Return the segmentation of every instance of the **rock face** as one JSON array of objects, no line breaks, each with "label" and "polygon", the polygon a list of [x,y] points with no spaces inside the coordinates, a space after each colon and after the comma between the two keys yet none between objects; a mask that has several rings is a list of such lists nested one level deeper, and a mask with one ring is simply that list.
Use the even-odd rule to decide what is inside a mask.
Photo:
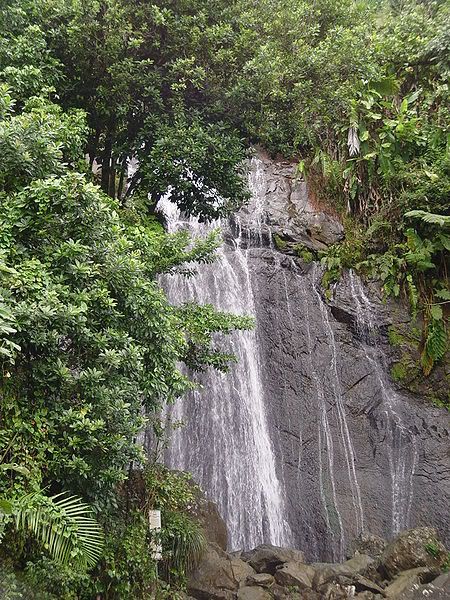
[{"label": "rock face", "polygon": [[[290,162],[272,161],[265,152],[259,149],[257,153],[257,160],[252,161],[250,165],[250,185],[257,186],[263,181],[265,186],[265,192],[264,203],[259,215],[258,234],[263,240],[276,235],[289,246],[302,245],[313,250],[322,250],[344,238],[344,229],[338,219],[325,210],[325,207],[319,207],[312,202],[305,182],[296,173],[295,165]],[[239,225],[246,234],[254,238],[255,230],[255,218],[254,205],[250,203],[239,211],[238,218]]]},{"label": "rock face", "polygon": [[[269,161],[265,154],[253,159],[249,181],[253,196],[249,205],[235,216],[231,227],[224,223],[227,241],[215,265],[202,265],[196,277],[169,276],[163,282],[173,303],[195,300],[235,313],[256,315],[256,329],[251,332],[236,332],[229,341],[229,347],[239,360],[226,376],[209,371],[194,376],[203,387],[175,404],[168,416],[187,425],[174,433],[166,458],[168,465],[190,472],[216,503],[228,526],[230,549],[247,549],[264,543],[302,548],[308,561],[343,561],[348,541],[367,531],[386,539],[409,527],[431,526],[444,535],[450,535],[450,475],[448,449],[450,434],[448,413],[397,388],[389,376],[390,349],[386,332],[392,321],[408,323],[407,313],[383,303],[377,285],[366,287],[350,272],[334,288],[332,300],[327,303],[321,285],[321,266],[277,251],[272,240],[275,232],[291,244],[300,243],[310,247],[334,241],[343,233],[337,220],[322,211],[315,211],[303,182],[295,182],[292,164]],[[167,220],[172,231],[187,226],[194,234],[203,235],[206,227],[192,220],[186,223],[173,211]],[[319,234],[314,227],[314,214],[324,226]]]},{"label": "rock face", "polygon": [[195,501],[191,507],[190,512],[191,516],[201,525],[206,537],[207,541],[217,544],[222,550],[226,550],[228,546],[228,534],[226,525],[217,508],[216,504],[207,498],[199,488],[195,488]]}]

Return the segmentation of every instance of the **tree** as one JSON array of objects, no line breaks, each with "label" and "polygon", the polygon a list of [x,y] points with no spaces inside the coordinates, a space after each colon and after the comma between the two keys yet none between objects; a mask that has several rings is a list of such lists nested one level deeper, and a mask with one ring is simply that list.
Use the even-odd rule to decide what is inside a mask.
[{"label": "tree", "polygon": [[[109,530],[121,483],[127,479],[128,465],[143,463],[142,448],[134,441],[146,422],[142,409],[156,417],[166,402],[172,402],[193,385],[179,370],[179,362],[188,361],[200,368],[206,363],[224,369],[232,358],[215,347],[212,338],[214,331],[226,332],[251,326],[249,319],[218,313],[211,307],[183,308],[170,306],[156,279],[159,273],[188,268],[192,273],[196,263],[213,260],[214,251],[220,241],[216,232],[204,239],[193,240],[184,232],[168,236],[156,220],[142,218],[132,203],[124,210],[75,167],[81,164],[86,129],[81,111],[63,112],[60,107],[42,98],[30,98],[17,112],[6,88],[1,89],[0,147],[5,157],[0,169],[0,250],[2,278],[0,289],[0,358],[2,365],[0,421],[0,444],[3,460],[18,467],[0,478],[0,491],[15,507],[29,491],[48,487],[53,495],[67,489],[89,501]],[[37,534],[47,539],[47,531],[24,506],[17,523],[30,523]],[[53,537],[50,545],[57,557],[63,560],[69,548]],[[58,502],[40,496],[43,506],[59,513]]]}]

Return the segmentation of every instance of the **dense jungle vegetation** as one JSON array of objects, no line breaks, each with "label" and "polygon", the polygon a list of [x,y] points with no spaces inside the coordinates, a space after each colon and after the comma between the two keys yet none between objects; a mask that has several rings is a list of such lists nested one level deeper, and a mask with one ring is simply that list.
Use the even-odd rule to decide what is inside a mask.
[{"label": "dense jungle vegetation", "polygon": [[[158,283],[158,274],[178,271],[193,274],[196,263],[213,260],[220,235],[192,241],[185,233],[166,235],[154,210],[158,201],[168,190],[181,209],[202,219],[224,215],[246,200],[241,166],[248,147],[256,142],[299,163],[299,174],[306,177],[318,203],[343,217],[347,238],[320,257],[326,269],[323,285],[329,286],[348,266],[382,280],[386,295],[407,297],[423,328],[418,344],[425,376],[444,358],[447,347],[446,316],[450,298],[446,261],[450,247],[448,204],[450,186],[449,80],[450,5],[440,0],[153,0],[0,0],[0,355],[2,366],[0,420],[0,594],[3,599],[61,600],[174,598],[183,585],[186,569],[203,547],[202,532],[186,513],[195,493],[186,479],[147,461],[135,439],[147,421],[159,437],[164,435],[156,418],[163,404],[173,402],[192,386],[177,365],[226,370],[232,358],[214,344],[213,333],[251,327],[251,319],[219,313],[210,306],[171,307]],[[147,509],[162,508],[163,568],[159,571],[151,556]],[[128,484],[138,467],[144,468],[140,487]],[[138,158],[136,171],[128,172],[129,160]]]}]

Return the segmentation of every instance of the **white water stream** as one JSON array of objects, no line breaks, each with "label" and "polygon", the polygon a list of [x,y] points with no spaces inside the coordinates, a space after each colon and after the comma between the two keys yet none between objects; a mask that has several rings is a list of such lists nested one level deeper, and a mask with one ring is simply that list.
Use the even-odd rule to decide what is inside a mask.
[{"label": "white water stream", "polygon": [[351,288],[356,309],[357,321],[357,326],[363,339],[363,346],[365,355],[372,368],[380,388],[383,404],[381,408],[385,416],[386,440],[392,488],[391,492],[392,502],[392,533],[397,533],[408,526],[413,495],[413,477],[418,455],[414,439],[405,426],[401,414],[401,401],[397,393],[389,383],[385,374],[386,367],[383,363],[383,355],[379,348],[375,316],[371,303],[360,280],[350,270],[349,275]]},{"label": "white water stream", "polygon": [[[165,458],[170,466],[193,473],[195,479],[217,503],[220,512],[227,520],[231,548],[253,547],[264,542],[288,546],[291,533],[285,519],[284,496],[282,486],[278,478],[273,447],[269,434],[261,378],[261,368],[256,328],[252,331],[237,332],[231,335],[231,350],[239,360],[226,375],[210,370],[198,377],[202,388],[187,395],[167,412],[172,421],[183,421],[186,425],[174,432]],[[196,277],[190,278],[179,275],[165,276],[162,283],[172,304],[194,301],[203,304],[213,304],[217,309],[241,315],[255,315],[255,306],[252,279],[245,245],[239,232],[231,248],[224,245],[218,252],[218,261],[212,265],[202,265]],[[196,218],[183,219],[173,205],[166,201],[162,207],[171,233],[187,226],[194,235],[203,235],[209,230],[218,226],[228,227],[227,223],[200,224]],[[262,239],[262,211],[255,200],[254,206],[254,228]],[[257,176],[249,181],[256,201],[259,197],[256,187],[262,183]]]}]

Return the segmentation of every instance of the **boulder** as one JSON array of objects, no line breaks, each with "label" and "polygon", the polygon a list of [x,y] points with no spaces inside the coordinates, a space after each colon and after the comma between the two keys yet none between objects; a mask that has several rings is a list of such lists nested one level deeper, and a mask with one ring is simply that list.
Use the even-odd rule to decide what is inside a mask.
[{"label": "boulder", "polygon": [[356,592],[361,593],[366,592],[370,592],[373,594],[380,594],[384,597],[384,591],[382,587],[375,582],[362,575],[357,574],[353,581],[355,586]]},{"label": "boulder", "polygon": [[318,593],[312,590],[308,589],[309,590],[296,591],[291,588],[289,589],[275,584],[271,590],[274,600],[322,600],[322,596]]},{"label": "boulder", "polygon": [[434,600],[448,600],[450,597],[450,573],[446,573],[441,575],[430,583],[423,585],[414,585],[413,588],[401,596],[400,600],[423,600],[424,598]]},{"label": "boulder", "polygon": [[237,599],[240,600],[272,600],[272,597],[270,593],[262,587],[245,586],[240,588],[238,592]]},{"label": "boulder", "polygon": [[250,576],[255,575],[254,569],[247,563],[236,557],[229,556],[229,561],[230,559],[233,575],[237,582],[240,583],[244,582]]},{"label": "boulder", "polygon": [[187,585],[188,593],[198,600],[234,600],[240,584],[250,575],[254,573],[253,569],[247,564],[235,557],[232,557],[225,552],[217,545],[213,543],[209,543],[207,549],[195,571],[190,574]]},{"label": "boulder", "polygon": [[421,583],[428,582],[434,578],[435,574],[427,567],[418,567],[416,568],[407,570],[400,573],[390,585],[385,588],[384,592],[387,598],[398,600],[403,595],[411,591]]},{"label": "boulder", "polygon": [[298,588],[301,590],[311,588],[314,580],[315,572],[314,568],[305,564],[294,562],[289,562],[279,567],[275,573],[275,580],[280,585],[288,587],[290,586]]},{"label": "boulder", "polygon": [[447,552],[444,546],[437,538],[437,533],[435,529],[427,527],[422,527],[404,531],[397,536],[392,542],[388,544],[380,559],[380,570],[389,579],[391,579],[400,572],[409,570],[420,567],[427,567],[439,569],[443,566],[447,559]]},{"label": "boulder", "polygon": [[304,553],[298,550],[287,548],[282,548],[267,544],[263,544],[250,551],[241,553],[241,559],[247,562],[259,573],[268,573],[274,575],[278,566],[288,562],[304,562]]},{"label": "boulder", "polygon": [[339,576],[345,576],[351,578],[357,575],[365,573],[368,567],[375,561],[369,556],[361,554],[357,554],[356,556],[349,560],[339,564],[325,563],[314,563],[313,566],[316,572],[313,584],[314,589],[317,589],[324,584],[334,579]]},{"label": "boulder", "polygon": [[442,574],[432,581],[432,584],[438,589],[440,589],[444,591],[447,591],[450,598],[450,572],[447,572]]},{"label": "boulder", "polygon": [[346,555],[349,560],[357,554],[362,554],[367,555],[373,558],[380,558],[386,547],[386,541],[381,537],[368,533],[361,533],[358,537],[352,540],[347,549]]},{"label": "boulder", "polygon": [[265,573],[257,574],[259,573],[248,576],[245,583],[248,586],[252,586],[271,587],[274,583],[275,579],[272,575]]},{"label": "boulder", "polygon": [[346,600],[355,596],[355,590],[353,586],[348,586],[333,582],[329,582],[321,586],[318,590],[320,594],[320,598],[324,600]]}]

